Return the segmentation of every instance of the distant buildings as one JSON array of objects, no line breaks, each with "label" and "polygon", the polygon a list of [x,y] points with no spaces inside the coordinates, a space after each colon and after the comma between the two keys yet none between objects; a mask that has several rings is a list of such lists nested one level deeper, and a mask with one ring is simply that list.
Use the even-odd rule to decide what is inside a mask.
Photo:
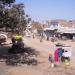
[{"label": "distant buildings", "polygon": [[49,26],[50,28],[50,24],[51,25],[55,26],[59,24],[60,25],[62,26],[60,27],[74,27],[75,29],[75,20],[68,20],[70,21],[59,19],[55,19],[57,20],[51,20],[46,23],[48,28]]},{"label": "distant buildings", "polygon": [[[75,35],[75,20],[67,20],[69,21],[61,19],[57,19],[55,20],[46,21],[46,23],[44,24],[37,22],[32,22],[31,25],[33,31],[35,31],[36,29],[37,33],[41,33],[43,32],[41,30],[45,31],[44,32],[44,34],[47,38],[51,37],[54,37],[56,35],[57,37],[59,33],[62,39],[63,36],[68,36],[66,37],[72,39]],[[40,31],[41,31],[41,32],[40,32]]]},{"label": "distant buildings", "polygon": [[60,34],[62,36],[60,37],[66,36],[68,38],[72,39],[75,35],[75,20],[69,20],[69,21],[58,19],[60,20],[52,20],[48,21],[46,27],[44,29],[45,32],[48,37],[53,36],[57,34]]}]

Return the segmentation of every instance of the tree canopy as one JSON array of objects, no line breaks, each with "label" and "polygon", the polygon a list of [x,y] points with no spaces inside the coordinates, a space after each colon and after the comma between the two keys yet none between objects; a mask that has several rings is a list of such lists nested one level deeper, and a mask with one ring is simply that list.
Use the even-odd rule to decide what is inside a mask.
[{"label": "tree canopy", "polygon": [[4,4],[10,4],[15,2],[15,0],[0,0],[0,2],[2,2]]},{"label": "tree canopy", "polygon": [[[15,2],[14,4],[15,0],[0,0],[0,27],[5,27],[7,30],[9,28],[13,31],[17,30],[21,31],[25,30],[26,26],[31,20],[31,18],[29,18],[29,16],[25,13],[24,8],[25,8],[24,4],[20,3],[21,4],[15,4]],[[11,5],[12,6],[8,6],[10,3]],[[13,4],[11,4],[12,2]]]},{"label": "tree canopy", "polygon": [[32,28],[35,29],[39,30],[43,30],[42,24],[38,22],[32,22]]}]

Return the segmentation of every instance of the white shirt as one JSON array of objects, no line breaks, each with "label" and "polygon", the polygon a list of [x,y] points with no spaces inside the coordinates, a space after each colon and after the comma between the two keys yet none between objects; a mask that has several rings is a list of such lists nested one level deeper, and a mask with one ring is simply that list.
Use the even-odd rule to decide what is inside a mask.
[{"label": "white shirt", "polygon": [[64,52],[62,55],[62,56],[67,57],[71,57],[72,54],[71,51],[67,51],[69,52]]}]

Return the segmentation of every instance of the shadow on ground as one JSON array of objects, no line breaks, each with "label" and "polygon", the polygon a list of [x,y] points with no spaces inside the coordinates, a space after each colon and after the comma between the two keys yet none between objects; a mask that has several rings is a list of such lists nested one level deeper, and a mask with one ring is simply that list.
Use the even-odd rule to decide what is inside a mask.
[{"label": "shadow on ground", "polygon": [[18,52],[18,49],[17,52],[12,53],[8,53],[8,50],[11,48],[8,46],[0,46],[0,62],[5,62],[7,66],[8,65],[15,66],[23,64],[32,65],[37,65],[38,61],[37,60],[37,56],[39,53],[38,51],[34,51],[36,50],[31,48],[32,47],[27,47],[23,49],[23,50]]}]

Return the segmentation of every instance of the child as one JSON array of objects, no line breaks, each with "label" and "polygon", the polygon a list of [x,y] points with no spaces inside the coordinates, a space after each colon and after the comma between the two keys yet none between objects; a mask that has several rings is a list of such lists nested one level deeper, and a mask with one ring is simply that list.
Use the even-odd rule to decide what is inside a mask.
[{"label": "child", "polygon": [[53,58],[52,54],[52,50],[50,50],[49,56],[49,60],[51,64],[51,67],[54,67]]}]

